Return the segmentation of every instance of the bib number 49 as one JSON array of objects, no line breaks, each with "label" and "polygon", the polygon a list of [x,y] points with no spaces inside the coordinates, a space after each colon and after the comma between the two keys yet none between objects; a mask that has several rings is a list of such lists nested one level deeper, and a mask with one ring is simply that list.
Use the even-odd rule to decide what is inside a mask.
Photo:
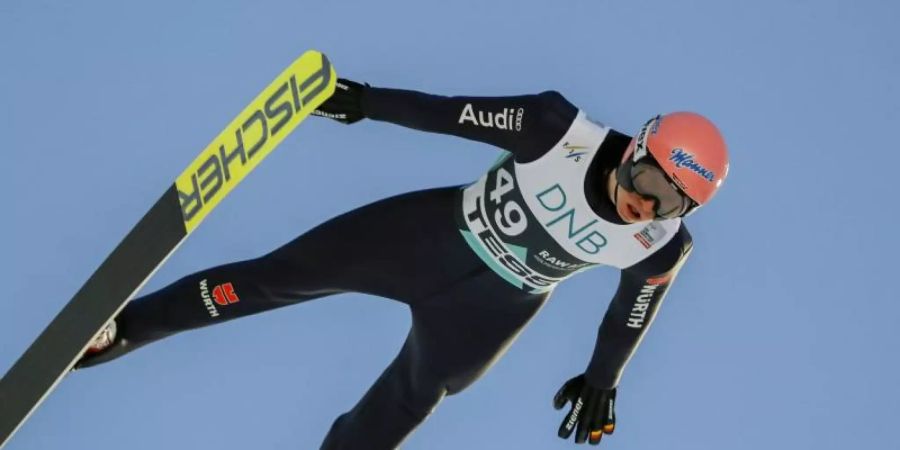
[{"label": "bib number 49", "polygon": [[494,216],[494,221],[501,232],[510,237],[520,235],[527,227],[527,219],[523,209],[515,200],[503,200],[503,196],[515,189],[515,179],[505,168],[501,167],[496,172],[494,189],[489,192],[489,197],[497,206]]}]

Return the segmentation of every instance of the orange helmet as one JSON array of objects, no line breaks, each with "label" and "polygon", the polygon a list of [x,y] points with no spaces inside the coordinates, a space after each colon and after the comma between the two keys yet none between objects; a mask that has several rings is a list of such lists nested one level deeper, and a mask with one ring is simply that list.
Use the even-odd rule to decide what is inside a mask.
[{"label": "orange helmet", "polygon": [[728,170],[728,151],[723,138],[714,124],[700,114],[689,112],[676,112],[657,116],[648,121],[628,146],[617,174],[617,180],[623,188],[656,199],[657,215],[664,217],[684,216],[709,201],[726,178]]}]

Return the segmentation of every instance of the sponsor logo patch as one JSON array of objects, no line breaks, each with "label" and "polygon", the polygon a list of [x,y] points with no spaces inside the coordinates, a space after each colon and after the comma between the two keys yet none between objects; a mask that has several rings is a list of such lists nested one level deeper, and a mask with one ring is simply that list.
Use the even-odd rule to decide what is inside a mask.
[{"label": "sponsor logo patch", "polygon": [[277,79],[281,83],[272,85],[264,92],[266,97],[258,98],[222,131],[175,182],[184,221],[188,230],[193,230],[212,208],[246,176],[309,111],[308,105],[321,95],[331,81],[334,74],[329,61],[321,54],[321,66],[307,76],[305,68],[318,65],[312,61],[306,61],[284,73]]},{"label": "sponsor logo patch", "polygon": [[542,250],[534,255],[535,259],[545,266],[555,269],[562,270],[571,270],[569,271],[580,269],[593,264],[585,262],[579,263],[569,262],[564,259],[553,256],[548,250]]},{"label": "sponsor logo patch", "polygon": [[214,318],[219,317],[220,313],[216,305],[225,306],[239,302],[240,300],[231,282],[221,284],[216,286],[210,291],[209,286],[208,279],[204,279],[199,282],[200,297],[210,317]]},{"label": "sponsor logo patch", "polygon": [[675,163],[676,168],[688,170],[695,173],[710,182],[714,181],[715,176],[714,172],[710,170],[694,160],[694,155],[685,151],[681,148],[673,148],[669,160]]},{"label": "sponsor logo patch", "polygon": [[464,107],[458,120],[459,124],[469,123],[473,125],[488,128],[493,128],[510,131],[521,131],[524,112],[524,108],[504,108],[499,111],[489,111],[475,110],[471,103],[467,103]]},{"label": "sponsor logo patch", "polygon": [[207,279],[204,279],[199,282],[200,296],[207,311],[211,318],[219,317],[219,313],[211,297]]},{"label": "sponsor logo patch", "polygon": [[590,152],[583,150],[588,150],[588,146],[583,146],[572,144],[567,142],[563,144],[563,148],[567,151],[566,158],[574,160],[576,162],[580,162],[583,156],[588,154]]},{"label": "sponsor logo patch", "polygon": [[633,235],[644,248],[649,249],[656,243],[660,241],[666,234],[665,228],[655,222],[651,222],[639,232]]},{"label": "sponsor logo patch", "polygon": [[583,401],[581,397],[579,397],[576,402],[574,406],[573,410],[566,424],[566,430],[572,431],[577,423],[581,410],[583,407]]},{"label": "sponsor logo patch", "polygon": [[645,322],[648,309],[656,291],[660,286],[660,284],[650,284],[648,283],[643,286],[640,292],[637,296],[634,303],[626,325],[631,328],[641,329]]},{"label": "sponsor logo patch", "polygon": [[224,306],[239,302],[240,300],[234,290],[233,284],[229,282],[215,287],[212,292],[214,301],[219,305]]}]

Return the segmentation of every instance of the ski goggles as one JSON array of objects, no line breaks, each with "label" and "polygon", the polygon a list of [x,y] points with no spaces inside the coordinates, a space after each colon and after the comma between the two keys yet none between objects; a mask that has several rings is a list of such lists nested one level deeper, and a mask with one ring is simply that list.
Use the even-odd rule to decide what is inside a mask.
[{"label": "ski goggles", "polygon": [[650,154],[646,145],[646,134],[658,117],[648,122],[643,128],[637,138],[633,156],[621,164],[617,171],[617,181],[621,187],[631,192],[635,192],[645,198],[654,201],[654,212],[658,218],[669,219],[687,215],[694,211],[700,205],[683,193],[656,162]]},{"label": "ski goggles", "polygon": [[654,211],[657,217],[667,219],[675,218],[689,214],[699,205],[691,199],[684,195],[656,164],[649,157],[636,163],[629,160],[621,165],[617,173],[617,180],[621,187],[631,192],[635,192],[643,197],[654,201]]}]

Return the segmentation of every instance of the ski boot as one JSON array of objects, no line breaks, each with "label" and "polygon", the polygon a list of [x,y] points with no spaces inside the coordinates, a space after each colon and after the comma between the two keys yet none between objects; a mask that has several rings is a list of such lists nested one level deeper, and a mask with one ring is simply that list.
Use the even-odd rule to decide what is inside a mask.
[{"label": "ski boot", "polygon": [[82,357],[75,366],[73,370],[89,367],[100,363],[105,362],[120,356],[127,351],[123,351],[127,344],[126,340],[122,338],[115,319],[113,319],[104,326],[90,342]]},{"label": "ski boot", "polygon": [[115,340],[117,332],[116,320],[112,320],[106,324],[94,338],[90,342],[85,352],[85,355],[94,355],[102,352],[110,346]]}]

